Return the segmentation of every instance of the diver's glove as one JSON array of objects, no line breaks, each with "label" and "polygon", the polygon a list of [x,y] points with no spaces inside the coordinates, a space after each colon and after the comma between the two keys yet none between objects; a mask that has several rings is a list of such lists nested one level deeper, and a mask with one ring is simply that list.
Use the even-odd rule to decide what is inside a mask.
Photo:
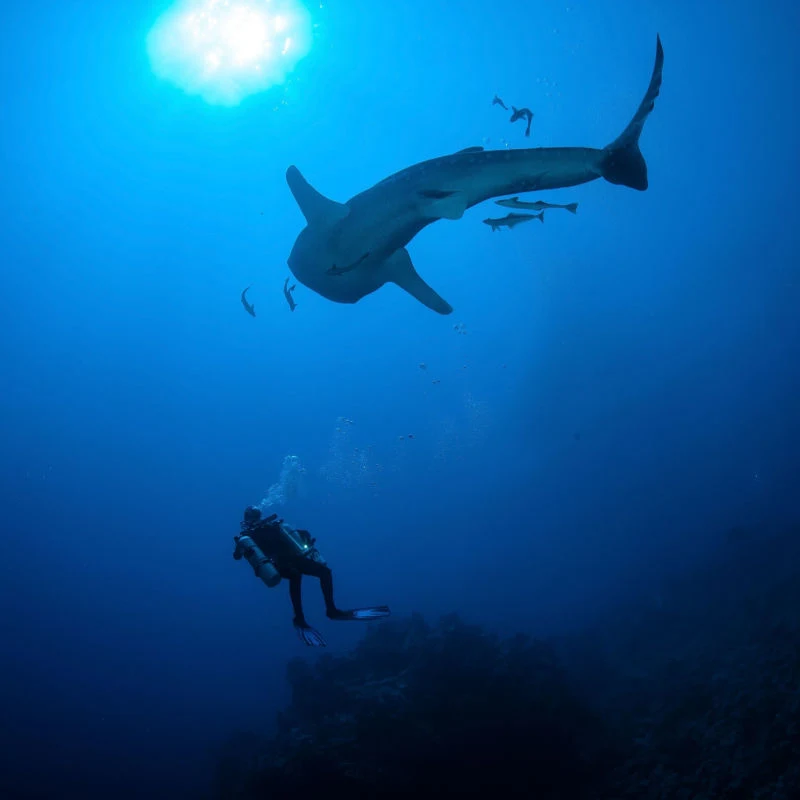
[{"label": "diver's glove", "polygon": [[315,647],[326,647],[326,642],[320,633],[306,623],[295,620],[294,625],[296,631],[302,642],[308,646]]}]

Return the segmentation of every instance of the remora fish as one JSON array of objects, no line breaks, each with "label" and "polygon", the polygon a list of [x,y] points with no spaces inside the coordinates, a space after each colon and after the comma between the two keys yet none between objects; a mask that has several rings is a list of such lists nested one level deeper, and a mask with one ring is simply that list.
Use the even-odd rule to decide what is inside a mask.
[{"label": "remora fish", "polygon": [[[308,224],[299,234],[287,263],[299,282],[331,301],[352,304],[391,281],[401,287],[426,306],[441,314],[449,314],[453,308],[418,276],[405,247],[423,228],[440,219],[460,219],[468,208],[493,197],[574,186],[600,178],[641,191],[648,187],[647,166],[638,146],[640,135],[662,84],[663,52],[661,41],[657,38],[656,56],[649,87],[632,120],[618,138],[602,149],[578,147],[520,149],[489,151],[476,147],[413,165],[393,175],[342,204],[326,198],[307,183],[297,168],[291,165],[285,174],[290,188]],[[344,274],[335,265],[355,265]]]},{"label": "remora fish", "polygon": [[256,316],[254,306],[247,301],[246,296],[246,292],[252,287],[248,286],[249,287],[245,288],[241,294],[241,301],[245,309],[250,315],[254,317]]},{"label": "remora fish", "polygon": [[535,219],[539,219],[543,224],[544,220],[544,213],[542,210],[538,215],[509,213],[506,217],[500,218],[489,218],[482,221],[490,226],[493,232],[502,227],[506,227],[511,229],[517,225]]},{"label": "remora fish", "polygon": [[289,278],[286,278],[283,288],[283,292],[291,311],[293,312],[297,306],[297,305],[293,298],[292,293],[296,287],[296,284],[289,287]]},{"label": "remora fish", "polygon": [[572,203],[563,205],[557,204],[553,204],[543,201],[533,201],[535,202],[521,201],[518,197],[514,197],[495,201],[496,204],[501,206],[518,209],[541,211],[548,209],[563,209],[568,211],[574,215],[577,211],[578,203]]},{"label": "remora fish", "polygon": [[521,119],[527,119],[527,125],[524,136],[529,137],[533,117],[533,113],[527,108],[518,109],[512,105],[512,115],[509,121],[513,123]]}]

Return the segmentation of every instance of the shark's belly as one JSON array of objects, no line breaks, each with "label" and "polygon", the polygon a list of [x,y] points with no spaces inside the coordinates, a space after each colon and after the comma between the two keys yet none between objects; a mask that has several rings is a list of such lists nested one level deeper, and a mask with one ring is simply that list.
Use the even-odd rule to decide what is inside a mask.
[{"label": "shark's belly", "polygon": [[579,185],[597,179],[601,174],[599,163],[602,152],[591,148],[538,148],[526,150],[501,152],[494,152],[482,169],[477,171],[472,180],[467,182],[470,207],[486,200],[505,195],[563,188]]},{"label": "shark's belly", "polygon": [[387,280],[379,269],[371,268],[380,262],[372,256],[365,258],[364,245],[372,246],[369,242],[354,236],[339,224],[332,229],[316,229],[310,226],[303,230],[296,241],[288,260],[288,265],[295,278],[306,287],[333,301],[343,303],[353,303],[381,287]]},{"label": "shark's belly", "polygon": [[332,301],[342,303],[353,303],[382,287],[387,280],[379,274],[378,270],[367,270],[359,268],[351,272],[337,275],[330,275],[324,274],[315,276],[306,286]]},{"label": "shark's belly", "polygon": [[343,260],[352,259],[349,263],[353,263],[360,258],[364,259],[360,266],[366,269],[381,263],[397,250],[407,245],[419,231],[433,220],[427,220],[420,216],[418,205],[414,197],[404,198],[399,202],[378,196],[371,202],[360,202],[352,206],[348,217],[339,224],[333,238],[335,249],[340,252]]}]

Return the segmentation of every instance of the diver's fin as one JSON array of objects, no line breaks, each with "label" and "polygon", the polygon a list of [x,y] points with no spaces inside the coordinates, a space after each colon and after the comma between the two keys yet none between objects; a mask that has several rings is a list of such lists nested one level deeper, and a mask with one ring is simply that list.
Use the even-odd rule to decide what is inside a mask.
[{"label": "diver's fin", "polygon": [[317,647],[325,647],[326,643],[321,634],[315,629],[307,625],[299,625],[295,624],[295,629],[302,642],[308,646]]},{"label": "diver's fin", "polygon": [[333,224],[345,218],[349,212],[349,208],[345,205],[329,199],[313,188],[305,179],[295,166],[290,166],[286,173],[286,179],[290,189],[300,209],[308,223],[320,222],[324,224]]},{"label": "diver's fin", "polygon": [[396,251],[382,263],[381,269],[386,270],[386,279],[396,284],[413,296],[420,302],[438,313],[446,315],[452,312],[453,308],[429,286],[421,278],[416,271],[405,247]]},{"label": "diver's fin", "polygon": [[466,193],[461,191],[442,191],[433,189],[419,191],[422,202],[420,210],[423,215],[434,219],[445,218],[443,219],[457,220],[462,217],[468,206],[468,197]]},{"label": "diver's fin", "polygon": [[389,606],[380,606],[361,608],[342,611],[329,617],[334,620],[345,620],[368,621],[387,617],[391,614]]},{"label": "diver's fin", "polygon": [[368,607],[370,608],[353,609],[351,612],[353,620],[371,620],[389,617],[391,614],[389,607],[384,605],[385,606]]},{"label": "diver's fin", "polygon": [[565,210],[573,214],[577,214],[578,203],[571,203],[564,206]]},{"label": "diver's fin", "polygon": [[642,191],[648,188],[647,166],[639,148],[639,139],[644,124],[654,107],[655,100],[659,94],[662,81],[662,74],[664,55],[660,37],[657,36],[656,56],[650,83],[646,93],[635,115],[621,135],[604,149],[605,155],[602,165],[602,176],[611,183],[618,184]]}]

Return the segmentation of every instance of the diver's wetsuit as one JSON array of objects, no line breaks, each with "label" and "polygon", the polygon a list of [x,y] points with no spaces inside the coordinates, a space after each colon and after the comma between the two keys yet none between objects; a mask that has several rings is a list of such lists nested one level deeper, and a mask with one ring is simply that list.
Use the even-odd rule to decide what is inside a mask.
[{"label": "diver's wetsuit", "polygon": [[367,621],[390,616],[389,606],[376,606],[346,610],[339,610],[334,603],[332,572],[314,546],[315,540],[308,531],[287,527],[275,514],[263,520],[259,508],[251,506],[246,509],[241,528],[241,537],[251,537],[254,547],[241,549],[239,536],[233,538],[237,544],[233,555],[236,560],[246,557],[258,576],[270,586],[276,585],[270,577],[267,581],[260,572],[265,563],[270,564],[280,577],[289,581],[290,597],[294,612],[294,626],[302,641],[309,646],[326,646],[322,635],[308,624],[303,613],[301,592],[303,575],[319,578],[328,618],[334,620],[358,620]]},{"label": "diver's wetsuit", "polygon": [[274,516],[242,531],[249,535],[264,554],[271,558],[281,577],[289,581],[290,596],[295,616],[295,625],[304,626],[306,623],[302,607],[302,575],[319,578],[327,614],[330,618],[336,618],[340,614],[334,603],[332,572],[318,551],[312,547],[314,541],[308,531],[298,529],[298,533],[307,541],[310,549],[308,554],[298,554],[296,549],[281,532],[279,522]]}]

